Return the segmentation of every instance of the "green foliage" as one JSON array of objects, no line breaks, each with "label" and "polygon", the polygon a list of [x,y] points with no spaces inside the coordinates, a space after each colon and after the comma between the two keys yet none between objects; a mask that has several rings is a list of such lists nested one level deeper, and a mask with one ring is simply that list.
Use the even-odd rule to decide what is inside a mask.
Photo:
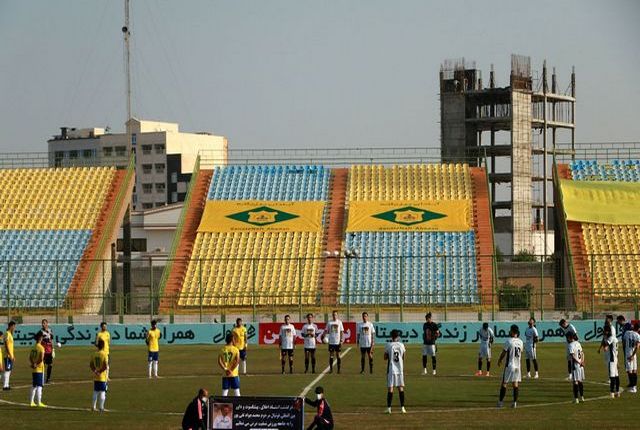
[{"label": "green foliage", "polygon": [[513,262],[533,262],[537,261],[536,256],[530,252],[526,250],[520,250],[512,259]]},{"label": "green foliage", "polygon": [[531,300],[531,294],[533,290],[533,286],[531,284],[527,284],[521,287],[508,284],[505,284],[498,289],[498,293],[500,310],[525,310],[530,308]]}]

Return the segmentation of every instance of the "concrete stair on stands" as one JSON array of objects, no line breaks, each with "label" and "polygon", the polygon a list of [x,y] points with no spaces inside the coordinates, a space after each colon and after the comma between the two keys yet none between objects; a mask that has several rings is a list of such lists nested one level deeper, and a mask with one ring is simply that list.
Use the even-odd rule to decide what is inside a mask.
[{"label": "concrete stair on stands", "polygon": [[[584,241],[582,226],[581,222],[571,221],[567,221],[568,239],[578,291],[579,292],[589,292],[591,283],[589,263],[586,256],[586,247]],[[558,175],[560,179],[570,179],[572,178],[569,166],[565,164],[558,164],[557,169]]]},{"label": "concrete stair on stands", "polygon": [[174,258],[173,264],[167,280],[160,306],[161,309],[166,310],[172,307],[177,300],[179,294],[182,288],[198,229],[205,207],[207,196],[213,173],[213,170],[200,170],[193,188],[191,191],[191,199],[188,207],[183,209],[187,211],[185,217],[179,242]]},{"label": "concrete stair on stands", "polygon": [[[339,168],[337,169],[332,169],[329,209],[325,232],[325,236],[326,250],[332,252],[335,250],[341,250],[342,246],[345,217],[345,204],[348,181],[348,168]],[[323,303],[328,305],[337,303],[337,296],[340,271],[340,258],[326,258],[324,262],[321,291],[323,299]]]},{"label": "concrete stair on stands", "polygon": [[485,303],[490,300],[493,288],[493,260],[492,256],[494,252],[493,232],[490,219],[491,215],[489,194],[487,186],[487,179],[485,169],[477,167],[471,167],[470,172],[473,190],[473,225],[476,237],[476,244],[478,276],[478,291],[481,303]]}]

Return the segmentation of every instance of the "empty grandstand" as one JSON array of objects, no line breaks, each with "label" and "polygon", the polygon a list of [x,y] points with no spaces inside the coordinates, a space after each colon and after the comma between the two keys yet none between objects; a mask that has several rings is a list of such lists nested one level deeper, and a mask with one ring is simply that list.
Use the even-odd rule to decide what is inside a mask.
[{"label": "empty grandstand", "polygon": [[[640,189],[636,183],[640,182],[640,160],[612,160],[604,163],[596,160],[577,160],[566,164],[558,164],[558,177],[565,180],[572,179],[569,183],[561,181],[564,214],[566,219],[568,241],[570,248],[572,275],[579,293],[591,293],[600,298],[622,298],[637,297],[640,286],[640,225],[636,222],[637,212],[633,211],[626,218],[624,213],[630,211],[628,204],[638,201]],[[571,182],[578,183],[583,187],[575,191],[570,188]],[[582,214],[578,211],[580,207],[588,208],[589,214]],[[579,191],[579,201],[575,202],[572,196]]]},{"label": "empty grandstand", "polygon": [[[108,244],[114,241],[114,236],[130,197],[132,185],[132,170],[117,170],[111,167],[73,167],[53,169],[0,169],[0,283],[0,306],[10,308],[52,308],[65,307],[84,308],[93,312],[100,306],[100,300],[86,300],[91,293],[97,293],[99,268],[96,259],[109,258],[110,250]],[[110,277],[110,271],[101,274],[106,278]],[[73,299],[79,295],[85,298]]]}]

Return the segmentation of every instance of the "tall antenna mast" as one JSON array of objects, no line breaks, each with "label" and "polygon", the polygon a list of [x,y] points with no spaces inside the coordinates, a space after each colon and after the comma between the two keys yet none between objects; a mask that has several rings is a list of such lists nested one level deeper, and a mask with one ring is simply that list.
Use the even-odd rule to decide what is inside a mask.
[{"label": "tall antenna mast", "polygon": [[124,37],[125,57],[126,90],[127,112],[127,122],[131,117],[131,86],[130,63],[130,36],[131,36],[129,19],[130,15],[130,0],[124,0],[125,14],[125,22],[122,28],[122,32]]}]

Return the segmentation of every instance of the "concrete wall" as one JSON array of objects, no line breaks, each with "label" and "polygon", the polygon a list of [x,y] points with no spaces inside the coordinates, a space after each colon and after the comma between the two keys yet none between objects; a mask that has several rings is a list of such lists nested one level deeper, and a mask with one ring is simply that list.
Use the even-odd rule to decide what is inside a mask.
[{"label": "concrete wall", "polygon": [[531,119],[532,115],[531,94],[528,92],[512,91],[512,131],[511,135],[512,145],[512,157],[511,161],[513,178],[512,183],[512,212],[513,234],[513,252],[517,253],[523,250],[532,251],[533,247],[531,235],[532,218],[531,207],[532,194],[531,186],[532,164],[531,155],[532,141]]},{"label": "concrete wall", "polygon": [[441,154],[443,162],[455,162],[465,155],[466,141],[467,135],[465,119],[465,93],[441,93]]}]

